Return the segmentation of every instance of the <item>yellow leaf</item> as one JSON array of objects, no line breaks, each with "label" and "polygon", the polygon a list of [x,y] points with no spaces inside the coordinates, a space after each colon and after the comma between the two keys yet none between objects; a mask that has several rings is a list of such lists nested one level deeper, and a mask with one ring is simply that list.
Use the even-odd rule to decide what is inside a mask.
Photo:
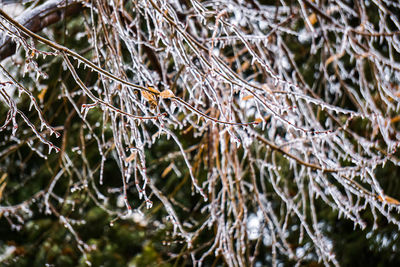
[{"label": "yellow leaf", "polygon": [[164,178],[172,169],[173,163],[172,163],[166,168],[165,168],[161,175],[161,178]]},{"label": "yellow leaf", "polygon": [[399,121],[400,121],[400,115],[399,115],[395,116],[395,117],[391,119],[391,123],[395,123]]},{"label": "yellow leaf", "polygon": [[317,22],[317,18],[315,13],[312,13],[308,18],[311,24],[313,25]]},{"label": "yellow leaf", "polygon": [[241,99],[244,101],[254,98],[254,96],[252,95],[248,95],[246,96],[245,96]]},{"label": "yellow leaf", "polygon": [[160,97],[164,99],[166,98],[170,98],[175,96],[174,93],[170,90],[165,90],[160,93]]},{"label": "yellow leaf", "polygon": [[38,97],[39,100],[42,101],[44,100],[44,97],[47,91],[47,87],[45,88],[43,88],[39,94]]},{"label": "yellow leaf", "polygon": [[[393,198],[388,196],[384,196],[385,200],[388,204],[400,205],[400,202],[397,200]],[[383,200],[381,196],[378,196],[378,198],[382,203],[383,201]]]},{"label": "yellow leaf", "polygon": [[262,122],[262,119],[260,118],[256,118],[254,122],[258,124]]}]

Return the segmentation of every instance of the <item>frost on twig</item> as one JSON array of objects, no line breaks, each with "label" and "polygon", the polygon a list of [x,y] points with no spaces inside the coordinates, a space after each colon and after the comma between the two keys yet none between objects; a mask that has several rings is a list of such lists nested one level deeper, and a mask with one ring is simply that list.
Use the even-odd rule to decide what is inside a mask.
[{"label": "frost on twig", "polygon": [[[248,0],[242,4],[232,1],[138,1],[82,1],[86,11],[80,33],[91,46],[80,51],[52,40],[50,36],[36,35],[1,12],[0,29],[18,43],[27,59],[27,73],[46,80],[46,64],[35,61],[34,55],[41,54],[57,59],[66,78],[61,77],[58,95],[70,105],[79,118],[79,145],[73,148],[63,147],[59,169],[43,194],[46,213],[55,213],[50,209],[52,201],[58,201],[53,189],[63,176],[72,177],[69,189],[85,191],[96,204],[117,218],[130,219],[136,210],[152,210],[154,202],[162,205],[173,228],[173,237],[186,243],[194,265],[200,266],[210,257],[222,257],[228,266],[247,266],[260,260],[260,246],[271,253],[261,261],[275,266],[284,259],[290,259],[299,265],[306,261],[319,261],[326,265],[340,265],[326,230],[328,224],[321,217],[321,207],[330,209],[340,218],[352,221],[358,228],[375,227],[380,216],[400,228],[399,201],[382,187],[381,171],[386,165],[399,166],[398,152],[399,141],[400,24],[395,14],[400,7],[392,1],[372,2],[357,1],[356,9],[341,1],[330,1],[317,4],[309,0],[265,5]],[[47,121],[33,91],[18,80],[15,69],[2,65],[1,100],[9,108],[1,131],[25,123],[41,142],[51,149],[55,147],[18,107],[18,97],[6,90],[13,87],[27,96],[40,120],[40,127],[51,133],[56,131]],[[112,161],[119,167],[120,187],[105,192],[104,188],[110,178],[104,176],[105,161]],[[204,215],[201,219],[191,218],[190,209],[184,203],[188,197],[200,199],[192,209]],[[58,215],[82,248],[82,242],[64,215]],[[164,178],[170,175],[179,183],[176,190],[167,187]],[[114,192],[120,193],[122,203],[116,209],[110,203]],[[79,164],[70,159],[75,152],[83,159]],[[200,236],[211,232],[207,242],[201,245]],[[371,223],[365,218],[365,212],[372,212],[374,219]],[[373,21],[367,10],[379,10]],[[98,161],[89,149],[94,143]],[[177,192],[188,183],[183,197]],[[12,129],[11,134],[18,136],[18,131]]]}]

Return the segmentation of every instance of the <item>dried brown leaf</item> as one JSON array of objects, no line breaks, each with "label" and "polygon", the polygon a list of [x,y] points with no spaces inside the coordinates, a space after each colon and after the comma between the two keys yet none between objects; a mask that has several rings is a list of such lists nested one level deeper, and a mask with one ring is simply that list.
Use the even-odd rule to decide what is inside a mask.
[{"label": "dried brown leaf", "polygon": [[165,90],[160,93],[160,97],[164,99],[166,98],[170,98],[175,96],[174,93],[170,90]]},{"label": "dried brown leaf", "polygon": [[149,105],[156,106],[157,106],[157,103],[155,95],[153,93],[149,93],[149,92],[143,90],[142,92],[141,90],[142,96],[151,104]]}]

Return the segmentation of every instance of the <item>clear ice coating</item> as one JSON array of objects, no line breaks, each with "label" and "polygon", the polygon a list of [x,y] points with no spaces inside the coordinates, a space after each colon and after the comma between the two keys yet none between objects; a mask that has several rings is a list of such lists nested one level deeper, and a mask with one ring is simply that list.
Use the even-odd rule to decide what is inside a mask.
[{"label": "clear ice coating", "polygon": [[[117,214],[117,218],[130,219],[134,213],[129,203],[139,203],[137,209],[152,210],[160,203],[170,220],[159,224],[172,224],[173,234],[194,248],[193,237],[212,227],[215,234],[205,248],[193,250],[192,259],[200,265],[208,255],[222,255],[228,266],[246,266],[245,255],[251,255],[252,240],[271,250],[270,265],[278,266],[281,258],[288,258],[301,264],[302,258],[312,257],[326,265],[337,265],[332,242],[322,231],[327,227],[318,216],[319,205],[337,211],[338,218],[352,221],[355,228],[365,229],[369,223],[363,215],[367,209],[372,212],[374,229],[382,215],[389,223],[399,226],[399,201],[386,194],[377,171],[389,165],[400,166],[396,155],[399,145],[400,61],[399,18],[390,14],[400,8],[396,1],[358,1],[361,7],[356,11],[344,1],[319,1],[318,6],[312,1],[282,1],[272,6],[255,1],[168,1],[146,0],[132,1],[133,8],[122,10],[121,1],[112,0],[107,3],[110,12],[103,12],[99,1],[85,3],[88,10],[84,28],[75,38],[77,42],[86,39],[90,42],[90,52],[49,42],[35,43],[3,14],[0,19],[1,46],[10,38],[15,41],[18,53],[13,60],[19,64],[0,64],[0,100],[6,109],[0,131],[8,136],[1,141],[0,159],[9,153],[2,141],[22,146],[26,143],[31,151],[46,161],[59,151],[61,169],[40,197],[35,196],[20,208],[0,206],[0,213],[12,220],[12,229],[20,229],[26,217],[32,216],[31,203],[44,202],[44,214],[58,214],[51,209],[53,201],[63,203],[63,195],[54,190],[60,179],[71,177],[70,194],[90,194],[96,204]],[[77,113],[73,120],[81,124],[65,128],[45,102],[50,100],[50,93],[58,94],[60,109]],[[177,211],[189,210],[187,202],[197,197],[202,200],[197,203],[204,216],[201,220],[192,220]],[[86,247],[74,228],[74,221],[61,214],[60,221],[76,239],[79,246]],[[63,77],[52,77],[51,62],[56,59],[61,60]],[[182,196],[167,186],[170,179],[190,191]],[[48,80],[58,79],[56,88],[49,88],[45,96],[38,92]],[[110,177],[107,168],[111,162],[120,169],[114,177]],[[376,22],[365,10],[379,9]],[[46,8],[62,0],[51,0],[35,8]],[[64,130],[69,141],[74,144],[63,148]],[[359,26],[349,25],[349,21],[363,21]],[[47,30],[43,38],[52,38],[51,30]],[[88,74],[96,76],[95,81],[86,80]],[[109,181],[120,183],[109,189]],[[91,162],[94,153],[100,162]],[[296,248],[291,244],[292,240],[299,240]],[[106,22],[109,31],[105,32],[102,22]],[[118,195],[117,202],[113,203],[113,193]],[[166,144],[166,151],[156,150]],[[382,237],[382,244],[387,245],[388,241]],[[167,90],[173,93],[162,97]]]}]

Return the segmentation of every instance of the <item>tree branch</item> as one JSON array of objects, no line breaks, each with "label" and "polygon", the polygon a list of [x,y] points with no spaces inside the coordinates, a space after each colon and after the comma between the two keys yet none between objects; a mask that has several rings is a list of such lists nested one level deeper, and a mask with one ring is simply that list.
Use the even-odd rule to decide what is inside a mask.
[{"label": "tree branch", "polygon": [[[38,32],[46,27],[59,21],[65,17],[78,13],[81,9],[82,4],[78,3],[74,0],[50,0],[32,9],[28,9],[16,18],[17,23],[18,22],[26,28],[33,32]],[[14,54],[15,53],[16,45],[10,36],[6,36],[3,32],[0,35],[0,61]],[[4,12],[3,10],[0,11]]]}]

